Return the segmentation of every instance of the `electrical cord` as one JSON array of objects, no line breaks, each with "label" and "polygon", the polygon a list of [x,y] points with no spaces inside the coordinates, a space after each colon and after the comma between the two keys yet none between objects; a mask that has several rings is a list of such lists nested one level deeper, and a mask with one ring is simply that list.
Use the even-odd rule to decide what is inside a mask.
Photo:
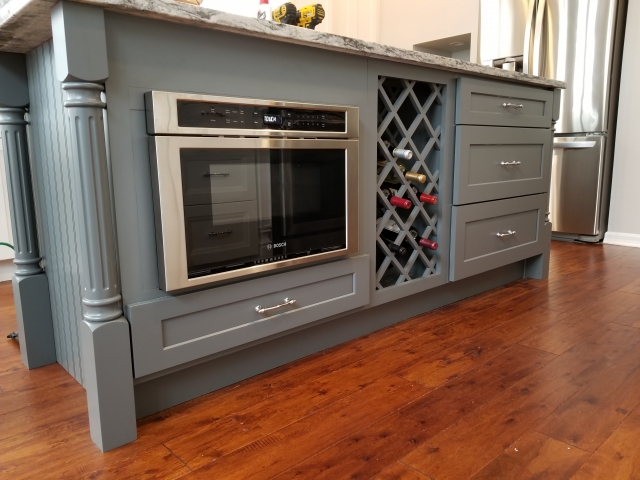
[{"label": "electrical cord", "polygon": [[4,242],[0,242],[0,246],[6,246],[12,249],[13,250],[15,250],[14,246],[8,243]]}]

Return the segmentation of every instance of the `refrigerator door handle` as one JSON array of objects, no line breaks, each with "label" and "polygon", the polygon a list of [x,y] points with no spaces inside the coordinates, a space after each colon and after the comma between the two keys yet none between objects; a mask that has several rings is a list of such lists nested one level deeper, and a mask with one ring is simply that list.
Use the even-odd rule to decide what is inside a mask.
[{"label": "refrigerator door handle", "polygon": [[542,57],[545,50],[543,43],[543,34],[545,31],[546,0],[538,0],[538,5],[536,9],[536,14],[533,47],[533,55],[532,74],[538,76],[543,76],[543,66],[545,59]]},{"label": "refrigerator door handle", "polygon": [[587,148],[591,148],[596,145],[596,141],[577,141],[573,142],[553,142],[553,148],[556,149],[569,148],[574,149]]},{"label": "refrigerator door handle", "polygon": [[531,50],[532,50],[531,46],[533,38],[533,28],[535,17],[536,7],[538,0],[529,0],[528,12],[525,30],[523,62],[523,73],[530,74],[532,66]]}]

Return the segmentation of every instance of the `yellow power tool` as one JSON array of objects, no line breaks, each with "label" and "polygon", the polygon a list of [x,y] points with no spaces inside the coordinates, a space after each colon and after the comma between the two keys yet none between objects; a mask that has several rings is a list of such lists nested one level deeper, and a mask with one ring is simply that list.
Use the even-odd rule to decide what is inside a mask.
[{"label": "yellow power tool", "polygon": [[325,11],[321,4],[313,4],[301,8],[298,12],[298,21],[297,26],[304,28],[313,29],[322,22],[325,16]]},{"label": "yellow power tool", "polygon": [[298,14],[297,7],[293,3],[289,2],[276,8],[273,12],[273,20],[278,23],[293,25],[298,25]]}]

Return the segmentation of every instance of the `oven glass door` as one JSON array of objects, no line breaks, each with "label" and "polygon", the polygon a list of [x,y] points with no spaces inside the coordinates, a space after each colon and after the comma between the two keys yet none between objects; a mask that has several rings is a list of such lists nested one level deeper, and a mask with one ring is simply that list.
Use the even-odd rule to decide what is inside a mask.
[{"label": "oven glass door", "polygon": [[196,278],[273,262],[308,256],[347,248],[346,175],[346,149],[228,148],[181,148],[180,153],[188,278]]},{"label": "oven glass door", "polygon": [[357,139],[293,139],[155,136],[150,141],[160,287],[167,291],[179,290],[351,254],[358,253],[358,169],[359,143]]}]

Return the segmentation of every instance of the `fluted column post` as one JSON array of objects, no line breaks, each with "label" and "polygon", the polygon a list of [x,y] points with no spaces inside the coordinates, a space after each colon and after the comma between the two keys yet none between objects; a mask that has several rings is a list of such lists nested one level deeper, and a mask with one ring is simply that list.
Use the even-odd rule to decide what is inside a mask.
[{"label": "fluted column post", "polygon": [[26,108],[0,106],[0,123],[5,161],[12,230],[14,239],[15,255],[14,261],[16,268],[12,283],[14,292],[22,364],[31,369],[56,362],[56,355],[48,283],[40,264],[41,258],[38,245],[36,216],[34,203],[31,171],[28,152],[25,114]]},{"label": "fluted column post", "polygon": [[77,178],[76,210],[80,225],[81,273],[83,316],[80,327],[84,374],[83,383],[87,393],[91,434],[93,440],[104,452],[136,439],[136,427],[129,325],[123,315],[117,266],[116,244],[111,193],[109,180],[103,110],[106,106],[101,99],[102,85],[88,82],[69,82],[61,84],[66,94],[64,104],[70,117]]}]

